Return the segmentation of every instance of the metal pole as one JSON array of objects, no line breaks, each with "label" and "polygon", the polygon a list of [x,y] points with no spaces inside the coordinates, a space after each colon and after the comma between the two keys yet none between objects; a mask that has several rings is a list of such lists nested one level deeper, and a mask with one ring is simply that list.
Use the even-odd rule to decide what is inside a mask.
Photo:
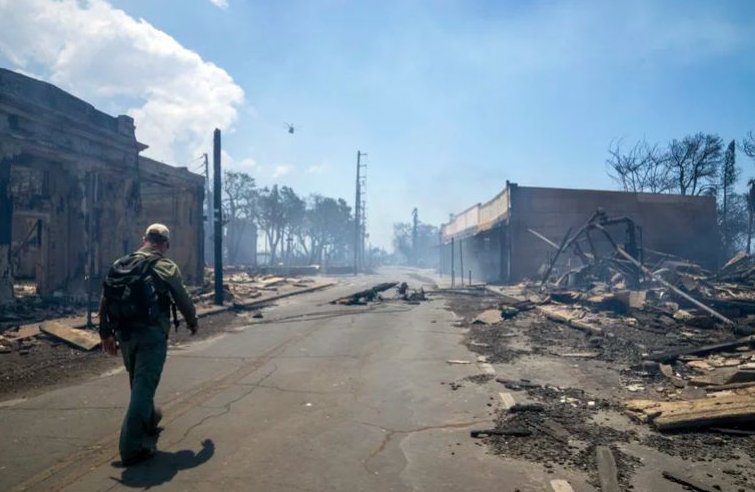
[{"label": "metal pole", "polygon": [[469,270],[468,285],[469,286],[473,285],[472,284],[472,272],[473,271]]},{"label": "metal pole", "polygon": [[722,315],[708,306],[690,296],[651,271],[649,270],[637,260],[626,252],[621,246],[616,246],[616,251],[622,256],[633,264],[644,273],[689,302],[702,309],[723,322],[728,325],[735,325],[733,321]]},{"label": "metal pole", "polygon": [[464,278],[463,271],[464,273],[463,252],[463,239],[460,239],[459,242],[460,267],[460,275],[461,287],[465,286],[464,285]]},{"label": "metal pole", "polygon": [[455,239],[452,235],[451,242],[451,286],[455,288]]},{"label": "metal pole", "polygon": [[214,134],[213,156],[214,200],[214,278],[215,282],[214,297],[214,303],[217,305],[223,305],[223,277],[222,240],[223,236],[221,182],[221,133],[219,129],[215,129]]},{"label": "metal pole", "polygon": [[415,207],[412,212],[413,221],[412,230],[412,258],[410,258],[410,264],[413,266],[417,266],[418,262],[418,209]]},{"label": "metal pole", "polygon": [[361,159],[362,152],[358,150],[357,155],[356,178],[355,214],[354,254],[354,276],[358,273],[359,254],[361,246],[361,227],[360,222],[361,196],[360,181]]}]

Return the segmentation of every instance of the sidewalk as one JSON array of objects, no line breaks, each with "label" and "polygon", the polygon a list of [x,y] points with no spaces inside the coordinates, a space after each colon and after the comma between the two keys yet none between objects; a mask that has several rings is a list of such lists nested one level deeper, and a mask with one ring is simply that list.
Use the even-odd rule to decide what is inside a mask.
[{"label": "sidewalk", "polygon": [[[215,314],[233,309],[250,309],[283,298],[315,291],[335,285],[335,280],[328,278],[319,278],[313,280],[308,288],[290,284],[279,286],[265,294],[255,297],[245,298],[219,306],[207,303],[197,304],[197,315],[200,319]],[[0,335],[12,343],[35,337],[41,333],[40,326],[44,323],[56,323],[70,328],[81,329],[87,329],[86,316],[70,316],[72,317],[53,318],[33,323],[21,325],[17,330],[9,330]],[[93,313],[92,323],[97,325],[97,313]],[[183,317],[179,314],[179,319],[183,321]]]}]

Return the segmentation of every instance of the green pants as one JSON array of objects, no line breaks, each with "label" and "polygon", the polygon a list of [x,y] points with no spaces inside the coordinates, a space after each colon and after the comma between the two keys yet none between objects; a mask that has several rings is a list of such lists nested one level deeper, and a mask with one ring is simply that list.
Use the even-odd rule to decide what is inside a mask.
[{"label": "green pants", "polygon": [[157,416],[155,412],[154,398],[166,358],[167,350],[167,336],[165,330],[159,327],[149,327],[132,331],[126,341],[121,334],[118,338],[125,366],[128,371],[131,389],[130,402],[122,425],[119,444],[121,458],[125,460],[134,456],[144,448],[154,447],[154,439],[150,434],[157,424]]}]

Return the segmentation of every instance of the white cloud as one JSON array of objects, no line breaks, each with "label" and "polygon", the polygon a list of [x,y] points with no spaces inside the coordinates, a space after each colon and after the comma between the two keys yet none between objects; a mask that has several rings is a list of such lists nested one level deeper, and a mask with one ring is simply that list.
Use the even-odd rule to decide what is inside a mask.
[{"label": "white cloud", "polygon": [[209,0],[212,4],[219,8],[223,9],[227,9],[229,5],[228,0]]},{"label": "white cloud", "polygon": [[309,174],[322,174],[328,169],[328,165],[326,164],[321,164],[317,165],[314,165],[310,166],[306,169],[306,173]]},{"label": "white cloud", "polygon": [[290,174],[294,169],[293,165],[285,164],[279,164],[274,166],[272,174],[273,179],[281,177]]},{"label": "white cloud", "polygon": [[229,131],[237,117],[237,108],[243,104],[244,93],[227,72],[184,47],[173,38],[142,19],[137,20],[102,0],[28,0],[22,1],[0,0],[0,51],[21,70],[40,74],[49,81],[96,105],[122,109],[136,119],[137,139],[151,147],[144,154],[174,164],[189,161],[210,148],[212,131],[216,127]]}]

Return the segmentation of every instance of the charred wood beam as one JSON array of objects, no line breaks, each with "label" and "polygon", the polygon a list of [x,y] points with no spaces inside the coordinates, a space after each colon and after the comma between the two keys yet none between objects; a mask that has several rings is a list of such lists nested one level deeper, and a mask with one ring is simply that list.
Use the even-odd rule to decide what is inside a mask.
[{"label": "charred wood beam", "polygon": [[572,244],[569,236],[571,231],[571,227],[563,238],[561,243],[549,266],[543,277],[541,282],[541,286],[544,286],[546,282],[549,277],[551,272],[563,250],[567,247],[567,244]]}]

